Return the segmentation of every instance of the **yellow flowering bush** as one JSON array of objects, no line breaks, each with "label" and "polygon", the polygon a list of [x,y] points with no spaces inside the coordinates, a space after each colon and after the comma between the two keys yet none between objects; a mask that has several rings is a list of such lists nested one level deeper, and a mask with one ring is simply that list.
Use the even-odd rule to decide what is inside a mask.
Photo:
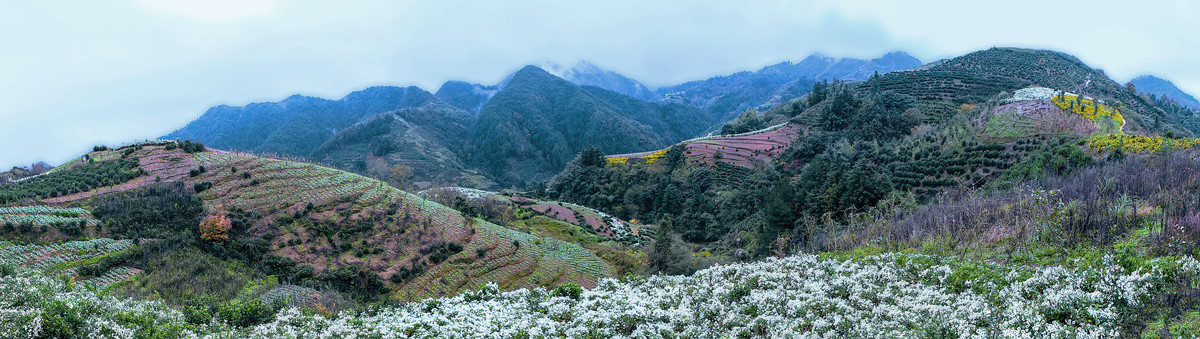
[{"label": "yellow flowering bush", "polygon": [[1112,151],[1119,150],[1136,153],[1144,153],[1155,152],[1163,148],[1170,149],[1179,149],[1194,148],[1200,144],[1200,139],[1196,138],[1168,138],[1161,136],[1143,136],[1119,134],[1110,134],[1106,135],[1098,135],[1090,137],[1087,141],[1088,146],[1094,149]]},{"label": "yellow flowering bush", "polygon": [[652,164],[667,153],[666,149],[662,150],[660,150],[655,152],[648,155],[643,158],[647,164]]},{"label": "yellow flowering bush", "polygon": [[1061,109],[1068,110],[1074,113],[1079,114],[1092,121],[1102,117],[1107,117],[1117,122],[1119,126],[1124,124],[1124,120],[1118,109],[1112,107],[1108,105],[1096,103],[1094,100],[1080,97],[1073,94],[1065,94],[1052,97],[1052,102]]},{"label": "yellow flowering bush", "polygon": [[609,164],[623,164],[628,162],[628,158],[626,157],[609,157],[611,158],[606,158],[606,162]]}]

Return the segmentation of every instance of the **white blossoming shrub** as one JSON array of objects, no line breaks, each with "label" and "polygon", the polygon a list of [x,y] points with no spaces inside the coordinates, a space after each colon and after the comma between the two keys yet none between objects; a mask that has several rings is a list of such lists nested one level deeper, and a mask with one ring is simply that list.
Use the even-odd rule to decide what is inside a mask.
[{"label": "white blossoming shrub", "polygon": [[[190,334],[181,330],[185,323],[181,313],[161,303],[98,295],[83,284],[67,284],[60,278],[43,275],[33,270],[23,270],[15,274],[0,278],[0,337],[30,338],[42,336],[56,337],[72,334],[77,337],[98,338],[134,338],[136,333]],[[163,329],[173,329],[164,333]]]},{"label": "white blossoming shrub", "polygon": [[1002,287],[992,282],[969,282],[986,285],[954,293],[947,283],[956,272],[930,256],[886,255],[851,261],[821,260],[817,256],[803,255],[788,258],[710,268],[690,276],[658,276],[624,282],[607,280],[573,300],[543,289],[498,292],[494,286],[456,297],[413,302],[365,316],[344,316],[333,319],[304,315],[294,310],[283,312],[275,322],[244,330],[243,335],[270,337],[558,337],[597,338],[622,337],[744,337],[881,338],[942,336],[971,338],[1002,337],[1116,337],[1122,309],[1144,300],[1161,275],[1153,272],[1126,273],[1114,265],[1100,270],[1072,270],[1056,267],[1041,269],[1015,269],[1003,276]]},{"label": "white blossoming shrub", "polygon": [[[45,330],[46,321],[37,315],[49,304],[64,301],[87,311],[87,335],[118,337],[144,336],[147,328],[182,328],[174,335],[207,337],[328,338],[484,337],[489,338],[661,338],[768,337],[797,338],[912,338],[916,337],[1109,338],[1118,336],[1121,319],[1163,286],[1164,270],[1129,272],[1108,261],[1099,268],[1015,268],[988,264],[946,265],[951,259],[919,255],[886,254],[855,260],[824,259],[809,255],[714,267],[689,276],[656,276],[625,281],[603,280],[594,290],[532,289],[500,292],[495,284],[454,297],[430,299],[328,318],[295,309],[281,310],[271,322],[247,328],[233,328],[219,324],[188,326],[179,313],[158,303],[100,297],[83,289],[66,290],[58,280],[27,274],[0,279],[0,316],[4,316],[3,333],[23,333],[30,338]],[[1200,264],[1192,258],[1169,262],[1176,272],[1200,273]],[[142,319],[137,326],[130,325],[130,318]]]},{"label": "white blossoming shrub", "polygon": [[1058,91],[1050,88],[1042,87],[1031,87],[1014,91],[1013,96],[1002,101],[1006,103],[1025,101],[1050,99],[1049,98],[1053,97],[1059,93]]}]

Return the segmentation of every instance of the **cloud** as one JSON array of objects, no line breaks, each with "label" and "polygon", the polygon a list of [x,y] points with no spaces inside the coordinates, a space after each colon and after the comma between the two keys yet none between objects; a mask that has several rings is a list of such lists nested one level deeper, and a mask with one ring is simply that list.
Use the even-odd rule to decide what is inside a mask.
[{"label": "cloud", "polygon": [[268,14],[272,12],[278,4],[276,0],[134,0],[139,4],[149,9],[187,17],[204,21],[221,22]]}]

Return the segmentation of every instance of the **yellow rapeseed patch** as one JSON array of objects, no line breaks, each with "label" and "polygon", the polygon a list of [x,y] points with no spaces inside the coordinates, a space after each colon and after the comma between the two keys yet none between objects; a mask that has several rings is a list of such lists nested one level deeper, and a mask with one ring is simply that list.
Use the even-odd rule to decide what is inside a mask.
[{"label": "yellow rapeseed patch", "polygon": [[648,164],[652,164],[667,153],[667,150],[663,150],[657,151],[644,157],[646,163]]},{"label": "yellow rapeseed patch", "polygon": [[1120,150],[1127,152],[1138,153],[1145,153],[1154,152],[1164,149],[1181,149],[1194,148],[1200,144],[1200,138],[1168,138],[1161,136],[1142,136],[1119,134],[1109,134],[1107,135],[1098,135],[1090,137],[1087,141],[1088,146],[1094,149],[1111,151]]},{"label": "yellow rapeseed patch", "polygon": [[1098,104],[1090,99],[1082,98],[1076,95],[1070,94],[1052,96],[1052,102],[1061,109],[1068,110],[1081,115],[1089,120],[1094,121],[1098,118],[1107,116],[1115,121],[1120,125],[1124,124],[1123,118],[1118,109],[1112,107],[1104,104]]}]

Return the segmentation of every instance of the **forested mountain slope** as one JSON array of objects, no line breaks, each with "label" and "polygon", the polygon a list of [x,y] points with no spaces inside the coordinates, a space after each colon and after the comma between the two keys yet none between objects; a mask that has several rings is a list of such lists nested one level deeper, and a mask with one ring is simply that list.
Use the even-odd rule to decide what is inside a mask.
[{"label": "forested mountain slope", "polygon": [[662,147],[695,135],[716,122],[715,117],[706,115],[692,108],[675,104],[662,105],[650,103],[595,87],[581,87],[556,77],[537,67],[527,66],[513,76],[506,86],[485,105],[472,131],[471,161],[506,186],[523,186],[527,182],[544,180],[558,171],[579,151],[589,146],[597,146],[608,152],[625,152]]},{"label": "forested mountain slope", "polygon": [[164,139],[187,139],[196,140],[221,149],[305,157],[339,131],[375,114],[403,108],[423,106],[436,100],[433,95],[416,87],[371,87],[348,95],[338,100],[332,100],[295,95],[278,102],[255,103],[238,107],[224,105],[211,108],[199,118],[178,130],[166,135]]},{"label": "forested mountain slope", "polygon": [[1134,85],[1138,92],[1168,98],[1176,101],[1184,106],[1194,110],[1200,110],[1200,102],[1193,96],[1176,87],[1173,82],[1150,75],[1144,75],[1133,79],[1129,82]]}]

